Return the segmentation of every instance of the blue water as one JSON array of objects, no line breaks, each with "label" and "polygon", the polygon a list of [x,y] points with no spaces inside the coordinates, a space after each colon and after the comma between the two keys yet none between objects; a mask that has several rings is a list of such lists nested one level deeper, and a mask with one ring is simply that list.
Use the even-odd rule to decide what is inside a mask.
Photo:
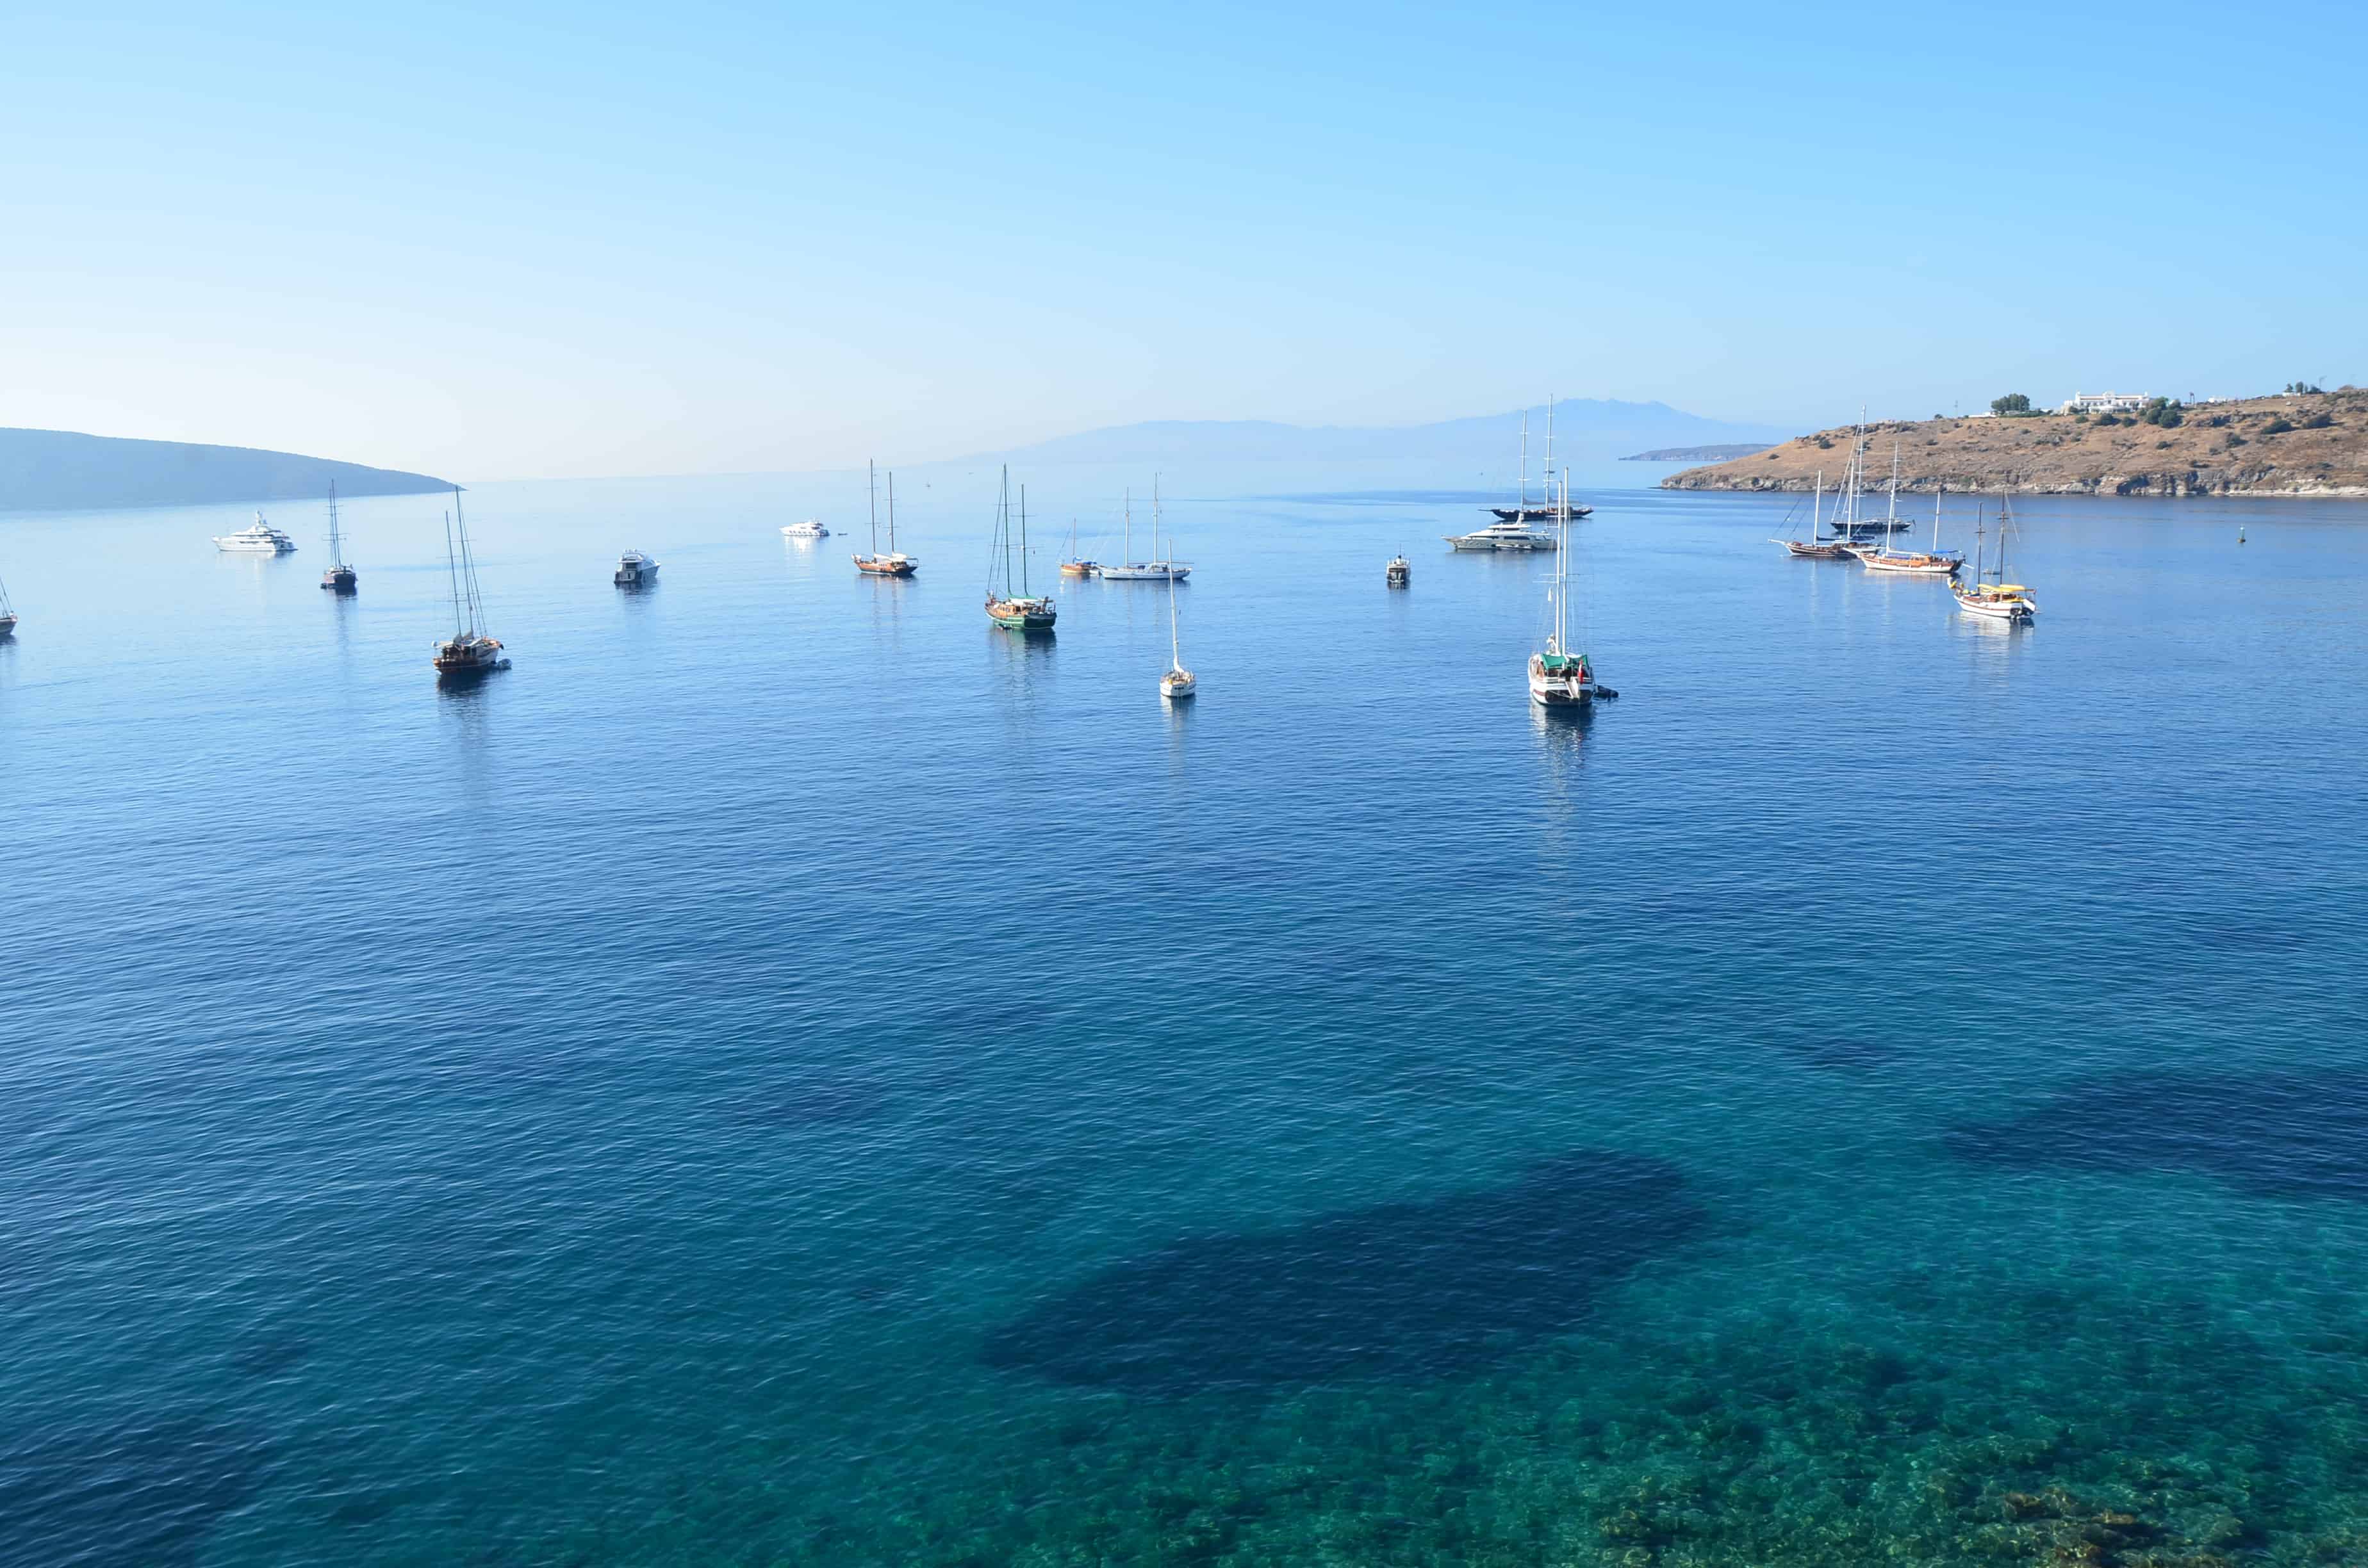
[{"label": "blue water", "polygon": [[[467,690],[438,690],[426,656],[448,622],[436,499],[352,504],[359,597],[321,594],[317,515],[278,509],[306,550],[279,562],[215,556],[225,510],[0,517],[0,567],[25,621],[0,656],[8,949],[0,1001],[0,1564],[18,1565],[2192,1562],[2368,1560],[2368,1054],[2362,1051],[2365,515],[2341,505],[2031,501],[2016,567],[2044,608],[2022,632],[1955,615],[1940,587],[1781,555],[1782,500],[1653,493],[1629,464],[1596,475],[1575,562],[1586,642],[1620,699],[1580,724],[1534,713],[1522,686],[1552,562],[1449,556],[1469,506],[1355,476],[1169,475],[1195,706],[1163,709],[1167,602],[1156,585],[1061,584],[1058,634],[1026,642],[980,614],[993,477],[951,470],[900,482],[899,543],[925,561],[909,583],[858,579],[860,479],[484,484],[469,494],[491,622],[517,665]],[[1119,475],[1025,476],[1044,572],[1073,511],[1094,543]],[[620,595],[607,574],[629,544],[665,562],[653,591]],[[774,531],[812,512],[843,531],[815,546]]]}]

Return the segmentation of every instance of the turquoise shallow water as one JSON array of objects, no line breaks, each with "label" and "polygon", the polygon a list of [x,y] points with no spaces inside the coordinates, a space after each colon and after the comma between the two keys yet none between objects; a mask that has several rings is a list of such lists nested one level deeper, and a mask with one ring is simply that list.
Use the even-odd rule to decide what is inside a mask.
[{"label": "turquoise shallow water", "polygon": [[[0,659],[13,929],[0,996],[0,1564],[175,1564],[2320,1562],[2368,1558],[2368,1062],[2362,1057],[2362,529],[2341,506],[2032,502],[2017,568],[2044,605],[2029,632],[1967,623],[1937,588],[1780,555],[1781,502],[1598,487],[1577,554],[1590,646],[1622,699],[1580,726],[1532,713],[1520,680],[1550,562],[1450,557],[1436,540],[1468,506],[1238,475],[1172,478],[1196,707],[1162,710],[1166,600],[1153,585],[1064,585],[1057,636],[1023,643],[979,613],[993,477],[946,472],[899,486],[911,583],[856,579],[848,538],[785,544],[780,521],[860,519],[860,483],[754,480],[482,486],[469,499],[493,621],[518,666],[466,692],[439,692],[426,666],[444,572],[432,499],[354,505],[360,597],[321,595],[316,517],[280,510],[307,550],[280,562],[215,558],[222,511],[0,518],[0,565],[26,622]],[[1097,517],[1115,475],[1029,474],[1040,518]],[[620,596],[606,573],[627,544],[665,562],[655,590]],[[1385,592],[1381,563],[1404,548],[1414,587]]]}]

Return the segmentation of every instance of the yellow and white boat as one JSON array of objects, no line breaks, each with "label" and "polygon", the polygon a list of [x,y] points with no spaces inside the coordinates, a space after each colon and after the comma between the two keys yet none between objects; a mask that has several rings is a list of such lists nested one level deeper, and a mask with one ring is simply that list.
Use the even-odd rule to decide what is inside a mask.
[{"label": "yellow and white boat", "polygon": [[1952,587],[1960,607],[1969,613],[2018,625],[2032,624],[2037,607],[2027,585],[2005,582],[2006,537],[2012,522],[2009,506],[2002,500],[1998,558],[1995,567],[1985,569],[1983,563],[1982,534],[1976,522],[1975,581],[1971,585],[1952,583]]}]

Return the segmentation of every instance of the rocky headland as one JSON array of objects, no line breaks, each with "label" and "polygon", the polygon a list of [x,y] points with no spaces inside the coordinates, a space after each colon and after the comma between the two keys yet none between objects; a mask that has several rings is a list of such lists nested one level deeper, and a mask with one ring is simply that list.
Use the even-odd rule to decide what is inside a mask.
[{"label": "rocky headland", "polygon": [[[1987,490],[2038,494],[2300,496],[2368,498],[2368,390],[2347,386],[2333,392],[2295,393],[2187,405],[2160,399],[2136,414],[2069,415],[2050,413],[1876,423],[1867,426],[1866,485],[1871,490],[1887,488],[1896,448],[1902,492]],[[1845,426],[1799,437],[1761,453],[1680,472],[1660,481],[1672,489],[1807,492],[1822,472],[1827,489],[1839,485],[1850,455],[1852,429]]]}]

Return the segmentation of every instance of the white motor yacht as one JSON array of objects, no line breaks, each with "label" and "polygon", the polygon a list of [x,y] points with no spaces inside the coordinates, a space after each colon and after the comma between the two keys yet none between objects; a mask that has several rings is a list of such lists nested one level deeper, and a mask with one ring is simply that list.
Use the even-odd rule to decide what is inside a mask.
[{"label": "white motor yacht", "polygon": [[634,587],[645,585],[655,579],[660,563],[642,551],[630,550],[624,552],[615,572],[613,580],[616,585]]},{"label": "white motor yacht", "polygon": [[298,547],[287,533],[268,524],[258,510],[251,526],[233,534],[214,537],[213,540],[220,551],[226,552],[280,554],[294,552]]},{"label": "white motor yacht", "polygon": [[1518,521],[1501,521],[1468,534],[1444,537],[1453,549],[1461,551],[1521,551],[1555,550],[1556,535]]},{"label": "white motor yacht", "polygon": [[820,539],[829,537],[829,530],[816,519],[810,518],[798,522],[782,526],[780,531],[786,537],[801,539]]}]

